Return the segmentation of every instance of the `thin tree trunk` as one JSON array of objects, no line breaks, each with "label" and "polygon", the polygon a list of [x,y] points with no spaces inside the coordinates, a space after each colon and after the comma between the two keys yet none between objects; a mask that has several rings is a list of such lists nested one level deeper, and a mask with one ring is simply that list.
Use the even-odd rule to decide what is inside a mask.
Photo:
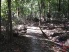
[{"label": "thin tree trunk", "polygon": [[[1,0],[0,1],[0,35],[1,35]],[[0,36],[0,37],[1,37],[1,36]]]},{"label": "thin tree trunk", "polygon": [[68,1],[68,20],[69,18],[69,0]]},{"label": "thin tree trunk", "polygon": [[39,19],[39,27],[41,24],[41,5],[38,1],[39,11],[40,14]]},{"label": "thin tree trunk", "polygon": [[48,2],[48,11],[50,14],[50,2]]},{"label": "thin tree trunk", "polygon": [[19,8],[18,7],[16,8],[17,12],[17,18],[19,18]]},{"label": "thin tree trunk", "polygon": [[61,8],[60,9],[61,5],[60,7],[61,3],[61,0],[57,1],[59,2],[58,7],[58,12],[60,12]]},{"label": "thin tree trunk", "polygon": [[11,0],[8,0],[8,18],[9,28],[10,40],[12,39],[12,24],[11,13]]},{"label": "thin tree trunk", "polygon": [[58,0],[58,16],[59,18],[57,19],[60,19],[60,15],[61,7],[61,0]]},{"label": "thin tree trunk", "polygon": [[[32,15],[32,8],[33,6],[31,2],[31,14],[30,15],[31,22],[32,22],[32,17],[34,16]],[[31,23],[32,24],[32,23]]]},{"label": "thin tree trunk", "polygon": [[45,19],[46,16],[46,12],[44,7],[44,21],[46,21],[46,17]]}]

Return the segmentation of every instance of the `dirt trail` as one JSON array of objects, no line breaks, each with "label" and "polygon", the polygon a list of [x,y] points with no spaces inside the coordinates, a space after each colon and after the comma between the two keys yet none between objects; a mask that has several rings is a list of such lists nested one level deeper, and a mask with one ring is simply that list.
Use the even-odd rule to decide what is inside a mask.
[{"label": "dirt trail", "polygon": [[[56,52],[53,50],[57,49],[57,52],[59,48],[60,49],[58,44],[58,48],[55,44],[55,43],[52,42],[47,40],[47,39],[43,37],[42,33],[39,27],[34,27],[30,26],[32,27],[27,27],[27,33],[26,34],[22,34],[22,35],[18,37],[14,37],[13,41],[11,42],[9,42],[5,41],[2,45],[2,42],[0,42],[0,52]],[[46,30],[46,32],[50,32],[48,31]],[[56,48],[53,47],[56,46]]]}]

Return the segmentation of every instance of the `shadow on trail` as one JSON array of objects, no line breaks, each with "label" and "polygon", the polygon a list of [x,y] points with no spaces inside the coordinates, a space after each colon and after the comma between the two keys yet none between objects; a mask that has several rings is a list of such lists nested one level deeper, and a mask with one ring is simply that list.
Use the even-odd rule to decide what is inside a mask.
[{"label": "shadow on trail", "polygon": [[[48,43],[44,41],[39,39],[35,39],[28,37],[22,36],[18,36],[20,37],[14,37],[12,42],[5,41],[3,42],[4,43],[0,42],[0,52],[47,52],[52,50],[50,50],[49,49],[46,44]],[[52,52],[53,52],[54,51],[52,51]]]},{"label": "shadow on trail", "polygon": [[25,37],[18,37],[14,38],[14,40],[12,42],[4,41],[4,43],[0,45],[0,52],[28,52],[29,48],[28,50],[29,46],[30,48],[31,40]]}]

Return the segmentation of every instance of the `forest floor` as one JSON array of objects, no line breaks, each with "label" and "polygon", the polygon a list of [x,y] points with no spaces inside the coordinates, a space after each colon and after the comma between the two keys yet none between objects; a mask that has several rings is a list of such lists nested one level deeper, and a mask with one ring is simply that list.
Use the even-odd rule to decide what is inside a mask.
[{"label": "forest floor", "polygon": [[[13,41],[12,42],[9,42],[5,40],[0,42],[0,52],[62,52],[63,49],[62,49],[62,46],[59,45],[53,42],[46,39],[45,37],[43,37],[42,33],[39,27],[29,26],[29,27],[27,27],[27,33],[24,34],[21,34],[20,36],[17,37],[13,37]],[[50,35],[48,33],[53,33],[54,32],[54,30],[42,30],[47,33],[46,34]],[[68,52],[68,49],[67,52]],[[57,32],[57,31],[56,31]],[[65,50],[66,51],[66,50]]]}]

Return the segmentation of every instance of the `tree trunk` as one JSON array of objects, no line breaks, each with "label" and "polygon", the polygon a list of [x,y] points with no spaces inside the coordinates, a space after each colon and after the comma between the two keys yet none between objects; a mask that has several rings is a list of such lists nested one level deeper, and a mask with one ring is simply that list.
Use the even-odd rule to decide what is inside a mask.
[{"label": "tree trunk", "polygon": [[69,0],[68,1],[68,20],[69,18]]},{"label": "tree trunk", "polygon": [[44,21],[46,21],[46,17],[45,19],[46,16],[46,12],[44,7]]},{"label": "tree trunk", "polygon": [[58,12],[60,12],[61,8],[60,9],[61,5],[60,7],[61,3],[61,0],[57,1],[59,2],[58,5]]},{"label": "tree trunk", "polygon": [[58,16],[59,18],[57,19],[60,19],[60,15],[61,7],[61,0],[58,0]]},{"label": "tree trunk", "polygon": [[[31,22],[32,22],[33,15],[32,15],[32,8],[33,6],[31,2],[31,14],[30,14],[30,20],[31,20]],[[32,23],[31,23],[32,24]]]},{"label": "tree trunk", "polygon": [[39,27],[41,24],[41,5],[38,1],[39,11],[39,15],[40,13],[39,20]]},{"label": "tree trunk", "polygon": [[[1,35],[1,0],[0,1],[0,35]],[[1,36],[0,36],[0,37],[1,37]]]},{"label": "tree trunk", "polygon": [[19,8],[18,7],[16,8],[17,12],[17,18],[19,18]]},{"label": "tree trunk", "polygon": [[7,36],[11,36],[9,37],[11,41],[12,37],[12,24],[11,13],[11,0],[7,0],[8,2],[8,18],[9,30],[9,34],[8,32],[9,35]]}]

